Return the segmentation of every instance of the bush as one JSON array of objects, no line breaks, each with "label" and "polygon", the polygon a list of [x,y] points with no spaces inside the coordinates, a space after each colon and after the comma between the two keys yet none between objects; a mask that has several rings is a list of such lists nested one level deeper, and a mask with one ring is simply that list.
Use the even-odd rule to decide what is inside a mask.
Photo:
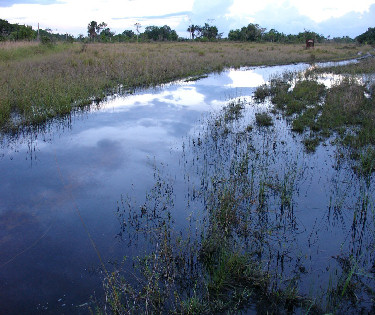
[{"label": "bush", "polygon": [[46,36],[42,36],[41,39],[41,43],[42,45],[51,46],[55,43],[54,42],[51,37]]}]

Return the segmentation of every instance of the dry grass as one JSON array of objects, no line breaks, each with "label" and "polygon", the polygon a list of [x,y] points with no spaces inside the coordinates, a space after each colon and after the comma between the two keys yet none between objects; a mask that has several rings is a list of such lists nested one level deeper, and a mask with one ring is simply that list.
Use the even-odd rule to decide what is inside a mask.
[{"label": "dry grass", "polygon": [[11,50],[15,49],[32,47],[39,46],[39,44],[38,42],[20,41],[15,42],[7,41],[0,41],[0,50]]},{"label": "dry grass", "polygon": [[209,43],[185,42],[183,43],[161,43],[89,44],[57,45],[53,47],[45,47],[31,43],[1,43],[0,48],[0,127],[7,129],[28,124],[40,123],[52,117],[69,113],[73,108],[90,103],[95,98],[100,99],[107,93],[111,93],[120,86],[124,89],[158,84],[181,78],[222,70],[226,67],[281,64],[327,60],[336,60],[354,57],[359,50],[365,51],[363,47],[346,47],[330,44],[321,45],[312,50],[305,50],[302,45],[262,44],[225,42]]}]

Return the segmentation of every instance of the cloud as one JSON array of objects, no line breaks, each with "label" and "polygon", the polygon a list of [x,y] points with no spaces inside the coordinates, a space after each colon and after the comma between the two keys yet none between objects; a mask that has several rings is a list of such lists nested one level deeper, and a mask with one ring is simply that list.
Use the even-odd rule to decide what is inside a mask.
[{"label": "cloud", "polygon": [[366,31],[370,27],[375,27],[375,4],[370,6],[369,11],[362,13],[352,11],[348,13],[343,16],[337,18],[333,18],[318,24],[317,28],[322,34],[326,36],[331,35],[331,37],[339,37],[347,35],[353,38],[361,34]]},{"label": "cloud", "polygon": [[371,5],[368,10],[363,12],[355,11],[351,11],[341,16],[327,19],[323,21],[317,22],[310,16],[302,14],[298,8],[289,2],[278,5],[272,5],[270,4],[260,11],[255,14],[254,21],[263,27],[266,27],[268,30],[273,28],[281,32],[288,34],[295,34],[302,32],[306,29],[316,32],[325,36],[338,37],[346,36],[355,37],[367,30],[367,28],[372,26],[375,20],[375,4]]},{"label": "cloud", "polygon": [[206,23],[217,26],[220,32],[226,31],[229,29],[231,21],[227,16],[228,11],[233,4],[233,0],[209,0],[203,1],[195,0],[191,11],[183,21],[177,26],[176,30],[188,37],[188,33],[186,31],[187,27],[192,24],[203,25]]},{"label": "cloud", "polygon": [[369,8],[374,2],[374,0],[359,0],[353,1],[331,0],[317,0],[311,1],[289,0],[289,3],[297,8],[299,13],[304,16],[309,16],[313,21],[318,23],[334,18],[339,18],[345,15],[350,12],[356,12],[361,14],[369,10]]},{"label": "cloud", "polygon": [[375,20],[373,10],[374,0],[357,0],[355,3],[351,2],[344,2],[340,0],[315,0],[311,2],[296,0],[279,1],[273,0],[265,0],[254,3],[247,0],[234,0],[232,5],[228,11],[228,15],[232,29],[241,27],[251,23],[256,23],[269,30],[273,28],[281,32],[288,34],[295,34],[302,32],[306,29],[320,33],[326,36],[342,36],[347,35],[352,36],[356,36],[364,31],[370,26],[372,26]]},{"label": "cloud", "polygon": [[317,23],[313,21],[310,17],[300,14],[298,9],[294,6],[289,3],[290,2],[286,2],[279,5],[270,4],[259,12],[257,12],[254,18],[255,23],[267,28],[268,30],[273,28],[277,30],[286,34],[296,34],[305,30],[303,29],[315,30],[317,27]]},{"label": "cloud", "polygon": [[162,15],[148,16],[127,17],[119,18],[113,18],[113,20],[133,19],[161,19],[178,17],[190,15],[191,11],[183,11],[181,12],[171,13]]},{"label": "cloud", "polygon": [[6,19],[11,23],[20,23],[30,25],[36,28],[39,22],[41,28],[49,28],[61,33],[67,32],[76,35],[87,32],[87,24],[93,20],[106,22],[113,31],[120,33],[127,29],[134,29],[135,22],[141,22],[142,26],[155,25],[159,26],[168,25],[182,36],[188,37],[187,29],[190,24],[204,25],[206,22],[217,27],[226,36],[231,29],[237,29],[252,23],[256,23],[268,29],[274,28],[281,32],[289,34],[295,34],[306,29],[312,30],[327,36],[356,36],[366,31],[368,27],[373,27],[375,18],[374,6],[375,0],[357,0],[353,2],[338,0],[316,0],[312,1],[288,0],[283,1],[273,0],[252,1],[244,0],[183,0],[185,1],[165,0],[154,1],[148,0],[104,0],[21,0],[17,1],[5,0],[0,0],[1,18]]},{"label": "cloud", "polygon": [[14,2],[16,1],[10,0],[0,0],[0,7],[10,7],[16,4],[33,4],[48,5],[55,4],[59,2],[60,1],[54,0],[21,0]]},{"label": "cloud", "polygon": [[[39,22],[41,28],[50,28],[58,32],[63,33],[67,32],[76,35],[87,32],[86,28],[88,23],[93,20],[100,22],[105,21],[110,28],[118,33],[126,29],[134,29],[134,23],[143,18],[144,24],[164,25],[167,24],[173,27],[177,26],[184,16],[175,13],[190,12],[193,4],[193,0],[188,0],[181,2],[170,0],[159,0],[158,2],[147,0],[126,1],[114,0],[57,0],[53,1],[41,0],[19,0],[21,1],[2,9],[1,15],[11,23],[25,23],[36,28]],[[52,5],[40,5],[48,3]],[[22,20],[18,17],[24,17]],[[149,20],[147,17],[153,17]],[[5,1],[2,0],[5,6]]]}]

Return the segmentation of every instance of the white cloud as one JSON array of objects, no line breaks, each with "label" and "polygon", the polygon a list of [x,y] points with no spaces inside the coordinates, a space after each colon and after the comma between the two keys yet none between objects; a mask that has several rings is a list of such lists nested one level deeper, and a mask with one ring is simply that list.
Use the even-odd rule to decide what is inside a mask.
[{"label": "white cloud", "polygon": [[[50,28],[61,33],[67,32],[76,35],[80,33],[86,34],[88,23],[93,20],[106,22],[110,28],[118,33],[126,29],[134,29],[134,23],[138,21],[144,26],[151,25],[162,25],[166,24],[177,30],[182,35],[188,35],[186,31],[188,24],[192,23],[201,25],[208,22],[217,26],[220,32],[224,32],[225,37],[230,29],[240,28],[250,23],[257,23],[264,27],[273,28],[286,33],[298,33],[305,28],[317,31],[321,30],[325,26],[333,27],[335,32],[345,36],[349,30],[352,36],[356,36],[370,27],[374,26],[370,19],[375,17],[369,6],[375,5],[375,0],[344,1],[340,0],[316,0],[312,1],[290,0],[281,1],[271,0],[254,1],[244,0],[187,0],[183,1],[167,0],[153,1],[149,0],[56,0],[47,6],[48,0],[37,0],[42,4],[30,4],[31,0],[18,0],[28,4],[14,4],[9,7],[1,7],[1,16],[10,22],[31,25],[36,28],[39,21],[41,28]],[[350,25],[339,25],[333,24],[348,21],[353,18],[350,24],[357,26],[350,31]],[[3,5],[9,5],[9,1],[3,1]]]},{"label": "white cloud", "polygon": [[250,16],[254,17],[259,12],[270,6],[275,7],[284,8],[290,6],[295,7],[300,15],[307,16],[317,23],[333,17],[336,18],[344,15],[352,11],[362,13],[369,10],[369,8],[375,1],[373,0],[341,1],[343,0],[317,0],[311,1],[291,0],[287,1],[265,0],[256,2],[245,0],[234,0],[229,12],[229,16],[233,17],[240,16]]},{"label": "white cloud", "polygon": [[333,18],[337,18],[342,16],[350,12],[355,12],[362,13],[369,10],[370,6],[375,3],[375,0],[359,0],[353,1],[331,0],[320,0],[308,1],[290,0],[291,4],[296,7],[301,15],[309,16],[313,21],[317,22],[321,22],[333,17]]},{"label": "white cloud", "polygon": [[[35,4],[14,4],[13,6],[1,8],[2,13],[2,17],[13,23],[17,23],[31,25],[36,29],[38,22],[42,28],[50,28],[61,33],[86,33],[86,26],[90,21],[95,20],[99,22],[104,21],[113,29],[123,30],[127,28],[132,28],[137,19],[131,17],[153,16],[164,15],[169,13],[185,11],[190,11],[193,4],[193,0],[189,0],[182,2],[171,0],[161,0],[157,1],[141,0],[128,1],[114,0],[82,0],[78,1],[74,0],[59,0],[58,4],[43,5]],[[179,23],[180,19],[172,17],[168,19],[152,19],[157,24],[166,24],[167,21],[170,26],[175,26]]]},{"label": "white cloud", "polygon": [[229,70],[228,75],[228,76],[232,81],[232,83],[226,85],[227,87],[236,88],[246,87],[248,86],[252,87],[256,87],[261,85],[265,83],[265,81],[262,75],[254,72],[254,70],[246,71],[233,70]]}]

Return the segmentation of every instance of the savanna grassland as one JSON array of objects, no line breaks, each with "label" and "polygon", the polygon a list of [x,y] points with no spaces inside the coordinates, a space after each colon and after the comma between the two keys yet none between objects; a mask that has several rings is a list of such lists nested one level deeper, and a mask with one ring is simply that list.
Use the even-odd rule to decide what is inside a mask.
[{"label": "savanna grassland", "polygon": [[27,125],[41,123],[51,118],[69,113],[73,110],[101,100],[108,94],[130,91],[135,88],[160,84],[174,80],[222,70],[227,67],[268,65],[348,59],[356,57],[360,51],[366,53],[371,47],[365,46],[330,44],[320,44],[313,50],[305,50],[302,44],[294,45],[290,44],[214,42],[205,43],[193,42],[171,43],[145,43],[105,44],[101,43],[87,44],[76,43],[72,44],[43,45],[36,43],[15,43],[5,42],[0,44],[0,126],[2,130],[10,130]]}]

